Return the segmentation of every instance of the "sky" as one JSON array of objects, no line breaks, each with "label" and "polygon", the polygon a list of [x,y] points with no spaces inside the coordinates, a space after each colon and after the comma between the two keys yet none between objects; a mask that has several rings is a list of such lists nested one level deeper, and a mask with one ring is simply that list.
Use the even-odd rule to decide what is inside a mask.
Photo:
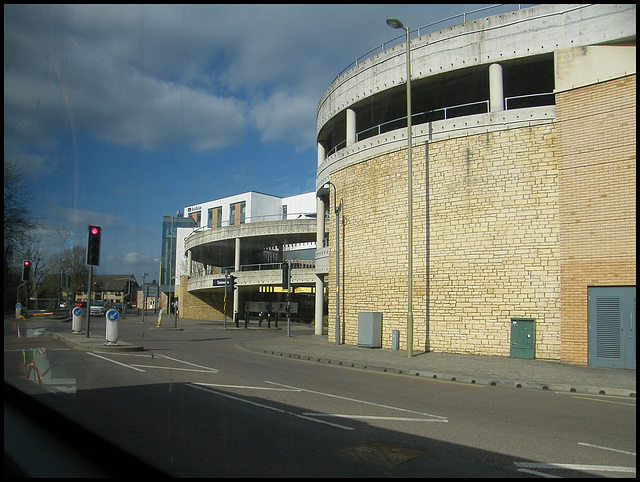
[{"label": "sky", "polygon": [[[4,5],[4,160],[15,163],[31,187],[28,214],[37,221],[39,246],[46,258],[74,245],[85,246],[88,224],[99,224],[103,229],[100,265],[94,274],[133,274],[140,283],[145,272],[148,280],[158,279],[162,215],[174,215],[187,206],[253,190],[282,197],[314,191],[317,162],[316,117],[319,99],[340,72],[365,53],[405,33],[386,26],[386,18],[397,17],[412,29],[489,4],[253,5]],[[469,15],[467,20],[516,9],[513,5]],[[447,26],[442,22],[427,32]],[[461,17],[447,23],[462,23]]]}]

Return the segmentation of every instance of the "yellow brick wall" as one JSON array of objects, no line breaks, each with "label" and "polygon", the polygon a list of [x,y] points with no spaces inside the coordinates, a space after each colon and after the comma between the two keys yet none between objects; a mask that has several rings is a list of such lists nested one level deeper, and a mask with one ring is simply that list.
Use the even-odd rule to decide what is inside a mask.
[{"label": "yellow brick wall", "polygon": [[[182,276],[180,280],[180,284],[177,288],[177,294],[179,302],[179,317],[187,319],[197,319],[220,320],[224,319],[223,305],[224,307],[224,294],[215,292],[191,293],[187,291],[187,276]],[[229,296],[226,305],[227,317],[232,320],[233,306],[233,298]]]},{"label": "yellow brick wall", "polygon": [[587,286],[636,286],[636,75],[625,77],[556,94],[558,137],[558,151],[560,224],[562,297],[562,362],[584,365],[588,364]]},{"label": "yellow brick wall", "polygon": [[[429,144],[429,291],[427,296],[427,232],[425,168],[426,146],[413,148],[414,263],[413,290],[414,350],[495,355],[510,355],[510,319],[514,316],[536,318],[536,357],[556,359],[560,358],[560,322],[557,181],[554,127],[550,124],[437,142]],[[343,212],[345,217],[343,247],[345,343],[356,344],[358,311],[379,311],[383,313],[383,347],[391,347],[391,330],[400,330],[400,349],[406,349],[407,280],[407,188],[406,149],[361,163],[334,174],[332,178],[344,203]],[[329,339],[333,339],[335,307],[329,302]],[[335,254],[331,254],[328,286],[334,286]],[[331,232],[336,232],[332,218]]]},{"label": "yellow brick wall", "polygon": [[[428,350],[444,352],[510,356],[510,318],[534,318],[536,322],[535,357],[587,365],[587,286],[635,286],[635,176],[635,75],[623,78],[556,94],[557,122],[418,145],[413,148],[414,264],[413,287],[414,351]],[[383,347],[390,348],[392,330],[400,330],[400,350],[406,349],[407,278],[407,152],[403,150],[361,162],[331,175],[343,204],[341,232],[341,305],[344,342],[356,345],[358,313],[364,311],[383,312]],[[335,300],[335,246],[331,243],[329,290],[329,339],[334,340]],[[426,168],[427,156],[429,177],[429,216],[426,212]],[[335,234],[335,217],[330,216],[330,234]]]},{"label": "yellow brick wall", "polygon": [[440,142],[429,145],[430,199],[430,319],[431,349],[435,351],[510,356],[510,318],[535,318],[535,358],[560,359],[560,287],[558,231],[556,135],[553,123]]}]

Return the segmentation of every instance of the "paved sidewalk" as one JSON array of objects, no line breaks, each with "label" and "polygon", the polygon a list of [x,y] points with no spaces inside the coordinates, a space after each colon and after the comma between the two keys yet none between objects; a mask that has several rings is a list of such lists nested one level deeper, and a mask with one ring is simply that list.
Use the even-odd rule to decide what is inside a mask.
[{"label": "paved sidewalk", "polygon": [[[266,332],[264,337],[241,343],[242,348],[261,353],[346,367],[461,382],[581,393],[614,395],[635,398],[636,390],[636,370],[573,366],[551,361],[518,359],[506,357],[414,352],[410,359],[405,350],[396,351],[382,348],[373,349],[348,345],[337,345],[325,335],[315,335],[313,326],[300,323],[292,323],[289,337],[286,322],[281,321],[278,329],[267,329],[264,321],[261,329]],[[139,351],[145,348],[119,339],[117,345],[107,345],[104,337],[96,336],[88,339],[84,333],[78,335],[65,331],[56,334],[62,343],[77,349],[108,351]],[[190,325],[207,325],[214,329],[224,330],[223,321],[197,320],[179,320],[180,329],[188,329]],[[227,330],[246,330],[242,322],[236,329],[234,323],[227,321]],[[259,329],[255,323],[251,323],[249,329]],[[169,331],[174,328],[164,327],[160,329]]]},{"label": "paved sidewalk", "polygon": [[412,358],[407,358],[407,352],[380,348],[373,349],[348,345],[338,345],[328,340],[326,335],[315,335],[312,328],[305,331],[296,327],[287,338],[286,324],[281,333],[273,332],[275,336],[243,343],[244,348],[273,355],[306,360],[340,366],[461,382],[583,393],[615,395],[635,398],[636,388],[636,371],[632,370],[573,366],[544,360],[529,360],[503,357],[414,352]]}]

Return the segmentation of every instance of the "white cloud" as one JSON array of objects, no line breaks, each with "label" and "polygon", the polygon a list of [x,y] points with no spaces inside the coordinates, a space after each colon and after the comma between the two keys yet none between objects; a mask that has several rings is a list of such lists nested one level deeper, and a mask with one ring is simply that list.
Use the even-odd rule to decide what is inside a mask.
[{"label": "white cloud", "polygon": [[123,259],[123,264],[130,265],[137,265],[142,261],[142,257],[140,253],[134,252],[130,252],[125,255]]}]

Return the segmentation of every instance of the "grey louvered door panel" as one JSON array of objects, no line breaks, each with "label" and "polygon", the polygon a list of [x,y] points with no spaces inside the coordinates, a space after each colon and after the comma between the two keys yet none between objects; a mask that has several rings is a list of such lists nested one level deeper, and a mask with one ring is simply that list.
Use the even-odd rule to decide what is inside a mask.
[{"label": "grey louvered door panel", "polygon": [[635,324],[635,287],[590,287],[588,291],[589,303],[589,365],[593,366],[635,369],[636,347]]}]

